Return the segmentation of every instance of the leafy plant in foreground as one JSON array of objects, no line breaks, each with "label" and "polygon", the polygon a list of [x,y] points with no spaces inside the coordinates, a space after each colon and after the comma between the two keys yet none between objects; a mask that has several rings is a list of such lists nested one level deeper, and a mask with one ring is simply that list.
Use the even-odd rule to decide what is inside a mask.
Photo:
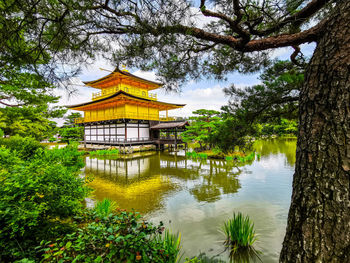
[{"label": "leafy plant in foreground", "polygon": [[54,241],[42,241],[41,245],[39,249],[43,256],[43,262],[144,262],[164,262],[175,263],[179,252],[179,239],[166,232],[164,238],[160,235],[164,229],[162,223],[157,226],[142,220],[141,216],[137,213],[133,212],[127,212],[118,210],[102,218],[94,211],[87,214],[89,223],[76,231]]}]

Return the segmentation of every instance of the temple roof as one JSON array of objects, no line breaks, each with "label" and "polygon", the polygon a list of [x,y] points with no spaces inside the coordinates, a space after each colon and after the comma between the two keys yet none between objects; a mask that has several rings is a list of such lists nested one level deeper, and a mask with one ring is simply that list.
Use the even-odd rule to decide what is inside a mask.
[{"label": "temple roof", "polygon": [[79,108],[85,106],[96,104],[100,103],[98,102],[103,102],[119,96],[123,96],[128,97],[132,99],[137,100],[149,102],[153,104],[158,104],[171,107],[172,108],[177,108],[185,106],[187,104],[176,104],[163,102],[159,101],[155,101],[150,99],[138,97],[128,93],[121,90],[115,93],[110,96],[97,100],[92,101],[79,104],[71,105],[66,105],[65,107],[72,109]]},{"label": "temple roof", "polygon": [[90,81],[84,81],[82,82],[86,85],[94,88],[98,88],[97,86],[100,82],[104,81],[116,76],[117,75],[121,78],[125,78],[135,80],[133,81],[139,82],[153,86],[152,88],[149,88],[150,90],[159,88],[159,87],[163,85],[163,83],[147,80],[145,79],[132,74],[127,71],[121,70],[117,67],[114,71],[109,74],[108,75],[96,80]]}]

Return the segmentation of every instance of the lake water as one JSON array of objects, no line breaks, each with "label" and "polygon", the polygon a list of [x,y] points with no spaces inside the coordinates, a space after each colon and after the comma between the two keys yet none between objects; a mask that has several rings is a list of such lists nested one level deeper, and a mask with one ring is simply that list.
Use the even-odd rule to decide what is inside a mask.
[{"label": "lake water", "polygon": [[285,231],[292,189],[292,178],[294,169],[296,145],[296,140],[290,139],[275,139],[255,142],[256,153],[261,154],[260,160],[256,157],[251,163],[235,168],[232,163],[221,160],[215,160],[197,161],[186,159],[183,152],[173,153],[147,152],[136,154],[118,160],[108,159],[86,158],[85,173],[94,176],[91,186],[94,190],[94,199],[101,200],[106,197],[115,200],[119,207],[129,210],[134,209],[140,212],[149,220],[156,223],[163,221],[166,227],[173,232],[181,231],[183,258],[196,256],[202,252],[209,257],[215,257],[229,262],[228,252],[223,252],[224,248],[223,244],[224,236],[220,231],[223,222],[231,217],[234,212],[241,212],[249,216],[254,223],[258,239],[254,247],[262,253],[258,255],[262,262],[277,262]]}]

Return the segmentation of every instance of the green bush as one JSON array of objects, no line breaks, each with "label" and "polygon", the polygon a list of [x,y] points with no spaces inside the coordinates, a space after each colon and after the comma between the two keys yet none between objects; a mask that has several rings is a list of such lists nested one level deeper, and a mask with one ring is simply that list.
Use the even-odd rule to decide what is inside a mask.
[{"label": "green bush", "polygon": [[233,218],[224,223],[222,229],[226,237],[225,245],[230,248],[233,255],[237,250],[244,249],[248,248],[252,246],[256,240],[256,236],[254,228],[254,225],[247,215],[244,217],[241,213],[235,214],[234,212]]},{"label": "green bush", "polygon": [[[80,177],[80,170],[84,165],[81,155],[75,147],[69,147],[50,150],[40,147],[32,141],[18,138],[13,138],[4,140],[0,149],[0,261],[9,262],[26,257],[35,258],[34,247],[38,245],[42,239],[47,239],[72,231],[72,227],[67,220],[72,216],[80,213],[83,206],[82,202],[88,193],[88,189],[85,185],[84,179]],[[18,146],[15,142],[24,144]],[[29,152],[25,153],[26,148]]]},{"label": "green bush", "polygon": [[64,142],[77,141],[83,140],[84,136],[84,127],[64,127],[59,130],[59,134],[61,137],[61,141]]},{"label": "green bush", "polygon": [[45,147],[38,142],[38,141],[33,138],[29,137],[22,137],[18,135],[16,135],[9,138],[0,138],[0,146],[2,145],[14,152],[16,152],[16,155],[21,158],[26,160],[30,158],[36,153],[38,149],[44,149]]},{"label": "green bush", "polygon": [[126,212],[120,210],[102,218],[95,212],[88,213],[90,223],[74,232],[57,239],[53,242],[44,240],[41,244],[40,251],[43,255],[43,262],[170,262],[168,263],[176,262],[178,255],[178,250],[174,250],[174,244],[179,247],[179,242],[176,237],[170,236],[162,238],[160,234],[164,229],[163,225],[154,226],[150,223],[143,221],[138,213],[130,212]]},{"label": "green bush", "polygon": [[50,137],[48,141],[51,142],[55,142],[57,139],[55,137],[51,137],[51,139]]}]

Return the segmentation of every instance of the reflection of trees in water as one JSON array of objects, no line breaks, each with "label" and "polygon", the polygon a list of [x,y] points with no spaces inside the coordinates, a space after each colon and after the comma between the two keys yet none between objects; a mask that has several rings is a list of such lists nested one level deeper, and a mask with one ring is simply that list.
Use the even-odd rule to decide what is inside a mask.
[{"label": "reflection of trees in water", "polygon": [[168,160],[161,163],[161,170],[167,173],[175,176],[179,179],[187,181],[191,180],[192,181],[199,182],[194,186],[188,191],[199,201],[213,202],[221,199],[222,194],[236,193],[240,187],[239,181],[236,176],[242,173],[240,169],[234,167],[232,163],[221,160],[202,160],[196,161],[185,159],[177,162],[174,170],[172,162]]},{"label": "reflection of trees in water", "polygon": [[235,177],[241,173],[241,170],[239,170],[235,173],[229,172],[227,166],[223,169],[214,165],[215,161],[210,160],[210,165],[209,174],[202,174],[203,183],[197,185],[192,189],[190,191],[198,201],[215,202],[213,201],[219,200],[221,195],[226,194],[232,193],[236,193],[240,187],[239,180]]},{"label": "reflection of trees in water", "polygon": [[275,155],[280,153],[285,154],[288,165],[292,167],[294,166],[296,158],[296,139],[278,138],[279,139],[274,139],[258,140],[254,143],[254,147],[257,152],[257,153],[261,154],[262,157],[271,155]]}]

